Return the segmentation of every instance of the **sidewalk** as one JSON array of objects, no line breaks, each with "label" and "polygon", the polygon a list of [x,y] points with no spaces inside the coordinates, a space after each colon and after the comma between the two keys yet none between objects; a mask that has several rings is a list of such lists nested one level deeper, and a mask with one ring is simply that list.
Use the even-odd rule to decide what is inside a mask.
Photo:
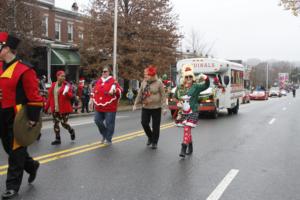
[{"label": "sidewalk", "polygon": [[[93,116],[94,114],[94,112],[86,113],[80,113],[80,111],[77,113],[70,114],[69,118],[83,117],[86,116]],[[118,110],[117,112],[129,111],[132,110],[132,105],[127,105],[129,106],[120,106],[119,105]],[[47,115],[43,113],[42,114],[42,121],[51,121],[53,119],[52,116],[53,115]]]}]

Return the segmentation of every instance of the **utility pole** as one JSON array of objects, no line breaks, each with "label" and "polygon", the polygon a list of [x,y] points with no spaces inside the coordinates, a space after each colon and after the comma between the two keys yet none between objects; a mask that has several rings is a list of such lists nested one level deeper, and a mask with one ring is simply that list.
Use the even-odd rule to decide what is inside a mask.
[{"label": "utility pole", "polygon": [[118,20],[117,22],[118,14],[118,0],[115,0],[114,17],[114,36],[113,53],[113,77],[114,77],[116,81],[117,79],[117,26]]},{"label": "utility pole", "polygon": [[269,65],[267,62],[266,71],[266,90],[268,90],[269,74]]}]

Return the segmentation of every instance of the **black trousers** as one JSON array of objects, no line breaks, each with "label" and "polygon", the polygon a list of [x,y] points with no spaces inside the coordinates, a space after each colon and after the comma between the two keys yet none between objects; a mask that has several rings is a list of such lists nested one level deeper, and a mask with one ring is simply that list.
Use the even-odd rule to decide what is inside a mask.
[{"label": "black trousers", "polygon": [[[142,110],[141,123],[146,134],[149,140],[153,143],[157,144],[157,143],[159,139],[160,132],[161,114],[161,108],[155,109],[148,109],[142,108]],[[152,118],[152,130],[150,127],[150,122]]]},{"label": "black trousers", "polygon": [[18,147],[14,146],[13,124],[15,115],[14,108],[9,108],[7,109],[0,109],[0,133],[1,139],[4,149],[8,155],[8,165],[6,185],[6,189],[11,190],[19,191],[20,186],[22,181],[24,169],[29,174],[34,173],[36,161],[33,160],[29,155],[26,147]]},{"label": "black trousers", "polygon": [[83,113],[85,109],[87,113],[88,111],[89,113],[89,105],[88,105],[90,98],[89,97],[85,97],[81,99],[82,101],[82,107],[81,112]]}]

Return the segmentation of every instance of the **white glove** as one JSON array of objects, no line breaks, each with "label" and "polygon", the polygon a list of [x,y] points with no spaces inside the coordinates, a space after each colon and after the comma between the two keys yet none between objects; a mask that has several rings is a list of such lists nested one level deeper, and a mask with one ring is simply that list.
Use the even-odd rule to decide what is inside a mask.
[{"label": "white glove", "polygon": [[116,84],[112,85],[111,90],[110,88],[109,94],[112,95],[116,92],[116,85],[114,85]]},{"label": "white glove", "polygon": [[64,95],[68,92],[70,87],[68,86],[70,85],[66,85],[64,89],[63,94]]},{"label": "white glove", "polygon": [[199,74],[197,78],[199,82],[201,82],[205,80],[206,78],[207,80],[207,75],[206,75],[202,73],[200,75]]},{"label": "white glove", "polygon": [[137,109],[135,104],[134,106],[133,104],[132,111],[135,111]]}]

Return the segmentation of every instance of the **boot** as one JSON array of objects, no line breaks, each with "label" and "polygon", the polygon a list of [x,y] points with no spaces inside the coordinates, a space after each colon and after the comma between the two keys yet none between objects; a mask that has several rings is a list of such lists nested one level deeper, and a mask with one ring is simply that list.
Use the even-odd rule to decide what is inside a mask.
[{"label": "boot", "polygon": [[188,144],[188,146],[186,155],[191,155],[193,152],[193,143],[192,142]]},{"label": "boot", "polygon": [[75,140],[75,133],[74,129],[71,129],[70,134],[71,140]]},{"label": "boot", "polygon": [[184,158],[186,154],[187,146],[186,144],[182,143],[181,154],[180,152],[179,156]]},{"label": "boot", "polygon": [[60,138],[56,138],[51,144],[52,145],[57,145],[61,144],[61,139]]}]

